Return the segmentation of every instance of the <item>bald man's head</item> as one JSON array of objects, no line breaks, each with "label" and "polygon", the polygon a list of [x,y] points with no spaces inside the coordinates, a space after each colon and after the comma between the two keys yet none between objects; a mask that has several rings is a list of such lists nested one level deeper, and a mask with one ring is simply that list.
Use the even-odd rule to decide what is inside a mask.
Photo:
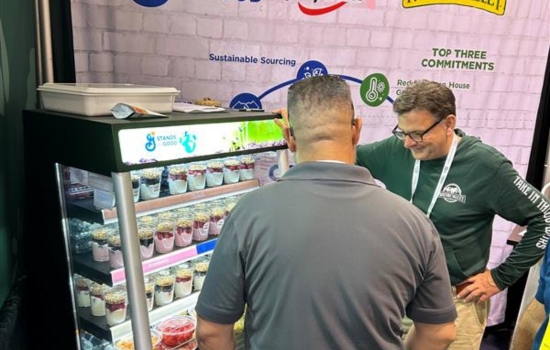
[{"label": "bald man's head", "polygon": [[350,88],[339,76],[331,75],[325,75],[304,79],[293,84],[288,91],[288,110],[290,122],[296,142],[302,146],[312,145],[318,142],[328,140],[336,142],[342,142],[350,128],[354,119],[354,114]]}]

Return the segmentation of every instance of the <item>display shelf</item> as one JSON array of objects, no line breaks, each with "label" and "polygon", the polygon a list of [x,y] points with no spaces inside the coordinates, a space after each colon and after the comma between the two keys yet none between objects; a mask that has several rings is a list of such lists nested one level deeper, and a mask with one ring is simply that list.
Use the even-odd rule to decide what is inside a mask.
[{"label": "display shelf", "polygon": [[[142,262],[143,273],[147,274],[185,262],[213,251],[217,242],[217,237],[211,235],[208,240],[201,242],[182,248],[177,248],[172,252],[164,254],[159,254],[155,252],[155,256]],[[85,254],[75,255],[73,260],[74,266],[74,272],[96,282],[112,286],[126,282],[125,273],[124,268],[114,269],[110,268],[109,262],[97,262],[93,260],[91,253]]]},{"label": "display shelf", "polygon": [[[130,316],[122,323],[111,327],[107,325],[105,317],[99,317],[91,315],[90,307],[86,308],[78,308],[78,313],[80,317],[80,324],[83,329],[89,333],[99,338],[112,342],[122,337],[132,333],[131,320],[131,309],[128,313]],[[194,307],[198,300],[199,292],[195,292],[184,298],[176,299],[170,304],[160,307],[154,308],[149,314],[149,323],[153,325],[170,316],[175,315]]]},{"label": "display shelf", "polygon": [[[135,203],[135,212],[139,216],[177,208],[194,204],[226,196],[230,194],[235,195],[247,192],[259,188],[259,181],[256,179],[249,180],[220,186],[176,195],[165,194],[157,199],[142,201]],[[80,199],[82,200],[67,201],[68,217],[76,217],[82,220],[90,221],[102,224],[109,224],[117,221],[117,208],[99,210],[94,207],[92,198]]]}]

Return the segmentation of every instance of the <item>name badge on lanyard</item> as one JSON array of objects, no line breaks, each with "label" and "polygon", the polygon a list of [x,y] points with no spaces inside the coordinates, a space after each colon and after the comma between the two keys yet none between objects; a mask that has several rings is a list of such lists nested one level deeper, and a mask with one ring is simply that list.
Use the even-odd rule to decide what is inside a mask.
[{"label": "name badge on lanyard", "polygon": [[[458,138],[455,133],[453,137],[453,142],[451,148],[448,153],[437,185],[429,207],[426,214],[428,218],[429,217],[438,198],[444,183],[449,172],[457,149],[458,142]],[[416,160],[415,163],[413,172],[411,194],[410,203],[413,203],[413,199],[418,183],[419,176],[420,172],[420,160]]]}]

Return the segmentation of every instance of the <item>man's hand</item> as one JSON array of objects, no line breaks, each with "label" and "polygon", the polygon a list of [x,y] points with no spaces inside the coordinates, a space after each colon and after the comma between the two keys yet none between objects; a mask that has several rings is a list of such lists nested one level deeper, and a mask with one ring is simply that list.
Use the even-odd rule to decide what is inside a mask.
[{"label": "man's hand", "polygon": [[285,107],[280,109],[274,110],[271,112],[275,114],[280,114],[282,117],[282,119],[278,118],[274,119],[275,124],[279,127],[282,131],[290,126],[288,118],[288,113]]},{"label": "man's hand", "polygon": [[497,286],[494,281],[491,274],[490,270],[486,270],[485,272],[475,275],[469,278],[462,283],[470,284],[462,290],[457,296],[458,298],[463,299],[467,302],[476,300],[479,302],[483,302],[487,300],[494,295],[501,291]]}]

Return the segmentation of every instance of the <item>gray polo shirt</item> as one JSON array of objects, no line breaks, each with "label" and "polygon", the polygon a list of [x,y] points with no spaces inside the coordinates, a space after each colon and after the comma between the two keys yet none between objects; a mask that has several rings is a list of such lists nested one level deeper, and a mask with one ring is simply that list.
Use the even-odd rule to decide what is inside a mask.
[{"label": "gray polo shirt", "polygon": [[230,324],[238,320],[247,304],[245,323],[247,349],[402,349],[400,326],[405,313],[415,321],[434,324],[452,322],[456,317],[449,279],[440,240],[434,227],[427,217],[407,201],[377,186],[367,169],[352,165],[322,162],[308,162],[295,165],[276,183],[268,185],[248,194],[240,200],[226,220],[221,232],[196,309],[200,316],[216,323]]}]

